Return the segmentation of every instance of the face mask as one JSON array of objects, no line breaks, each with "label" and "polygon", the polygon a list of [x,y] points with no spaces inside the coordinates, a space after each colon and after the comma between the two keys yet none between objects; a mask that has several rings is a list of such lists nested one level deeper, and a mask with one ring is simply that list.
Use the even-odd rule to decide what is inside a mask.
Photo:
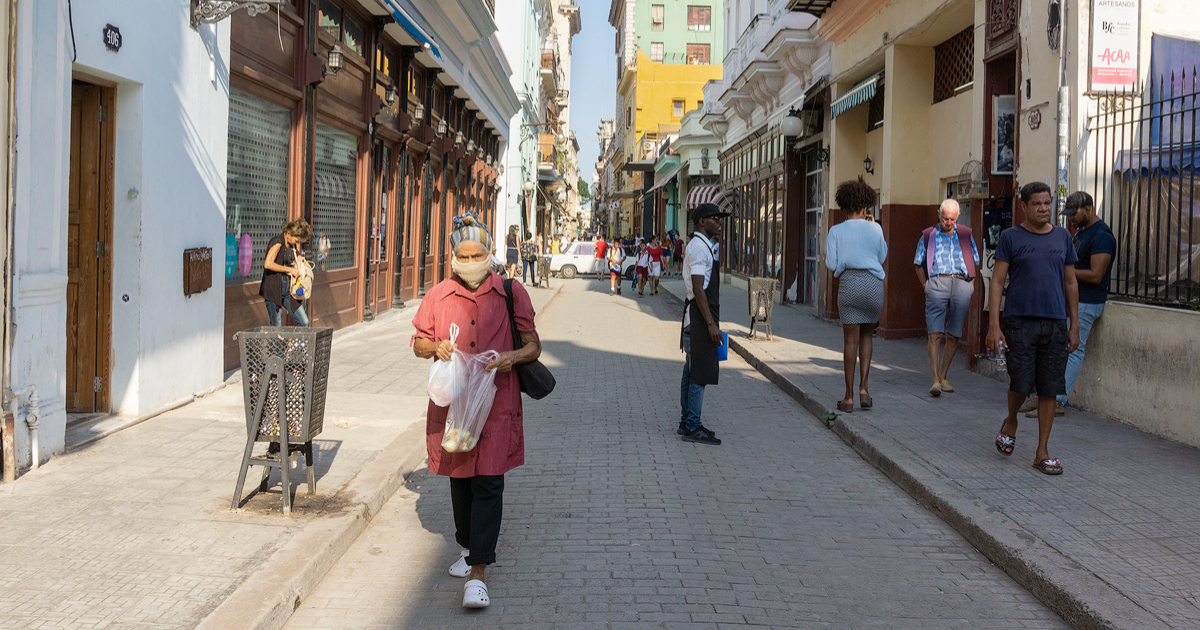
[{"label": "face mask", "polygon": [[492,262],[489,258],[476,262],[460,262],[456,257],[452,261],[452,271],[467,284],[467,286],[473,290],[479,287],[490,271],[492,267]]}]

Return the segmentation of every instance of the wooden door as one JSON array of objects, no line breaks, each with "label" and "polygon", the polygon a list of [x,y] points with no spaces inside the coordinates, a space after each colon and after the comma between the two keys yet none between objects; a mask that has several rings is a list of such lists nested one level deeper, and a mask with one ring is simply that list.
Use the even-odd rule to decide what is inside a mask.
[{"label": "wooden door", "polygon": [[368,208],[366,243],[366,283],[364,293],[365,313],[377,314],[391,307],[389,291],[390,269],[389,257],[390,249],[388,227],[394,219],[394,182],[393,163],[394,150],[391,145],[378,140],[372,149],[371,162],[371,191],[370,200],[372,207]]},{"label": "wooden door", "polygon": [[422,229],[420,237],[420,258],[422,262],[420,267],[418,287],[421,294],[433,287],[436,282],[434,265],[435,259],[435,253],[433,247],[436,242],[433,232],[434,214],[435,210],[434,171],[438,170],[433,162],[427,158],[424,165],[421,190],[422,206]]},{"label": "wooden door", "polygon": [[403,152],[400,156],[398,185],[398,207],[400,215],[395,223],[397,231],[395,253],[396,269],[394,270],[396,286],[396,302],[417,298],[416,281],[418,232],[414,227],[420,220],[418,173],[417,167],[419,163],[412,154]]},{"label": "wooden door", "polygon": [[112,89],[75,81],[72,87],[72,99],[69,192],[67,315],[66,324],[66,411],[74,413],[109,412],[111,320],[111,242],[112,208],[111,178],[113,157]]}]

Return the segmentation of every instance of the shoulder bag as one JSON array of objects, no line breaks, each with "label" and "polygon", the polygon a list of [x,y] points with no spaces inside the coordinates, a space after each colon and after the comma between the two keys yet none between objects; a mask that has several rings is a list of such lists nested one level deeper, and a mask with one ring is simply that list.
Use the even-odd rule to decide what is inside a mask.
[{"label": "shoulder bag", "polygon": [[[550,371],[538,359],[528,363],[519,363],[514,366],[520,385],[520,390],[535,400],[540,400],[552,392],[556,384],[555,379]],[[522,348],[524,344],[515,325],[514,301],[512,291],[512,279],[505,279],[504,284],[505,296],[510,322],[510,328],[513,339],[513,346],[514,350]]]}]

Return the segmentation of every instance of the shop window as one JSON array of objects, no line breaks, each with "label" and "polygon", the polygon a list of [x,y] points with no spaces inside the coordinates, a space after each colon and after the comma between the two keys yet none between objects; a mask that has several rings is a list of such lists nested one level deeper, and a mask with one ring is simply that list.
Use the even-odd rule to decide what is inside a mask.
[{"label": "shop window", "polygon": [[652,30],[664,30],[664,5],[651,5],[651,12]]},{"label": "shop window", "polygon": [[650,49],[650,57],[651,61],[662,62],[664,57],[664,44],[661,42],[652,42]]},{"label": "shop window", "polygon": [[687,6],[688,30],[693,31],[709,31],[711,28],[711,7],[707,6]]},{"label": "shop window", "polygon": [[227,287],[260,280],[268,241],[279,234],[287,221],[289,146],[292,111],[231,87],[229,102],[228,152],[226,205],[227,209],[227,226],[225,275]]},{"label": "shop window", "polygon": [[710,44],[687,44],[686,51],[687,63],[693,65],[706,65],[710,63]]},{"label": "shop window", "polygon": [[342,9],[330,0],[320,0],[318,22],[320,28],[330,34],[336,40],[340,41],[349,49],[360,55],[363,55],[365,36],[364,27],[345,15]]},{"label": "shop window", "polygon": [[884,109],[885,85],[880,83],[877,88],[876,94],[869,102],[867,131],[869,132],[881,127],[884,123]]},{"label": "shop window", "polygon": [[973,84],[974,58],[974,28],[968,28],[934,47],[934,103],[948,99],[970,88]]},{"label": "shop window", "polygon": [[315,171],[313,197],[313,248],[316,252],[317,271],[325,271],[353,267],[355,263],[356,171],[358,147],[358,141],[356,137],[319,123],[316,127],[314,153]]},{"label": "shop window", "polygon": [[684,112],[684,100],[673,100],[673,115],[676,117],[681,117]]}]

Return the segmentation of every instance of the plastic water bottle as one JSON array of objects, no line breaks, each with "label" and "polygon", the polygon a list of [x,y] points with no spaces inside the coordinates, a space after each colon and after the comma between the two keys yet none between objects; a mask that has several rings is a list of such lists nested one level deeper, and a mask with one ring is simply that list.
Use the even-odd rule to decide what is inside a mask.
[{"label": "plastic water bottle", "polygon": [[996,362],[998,366],[1006,366],[1006,346],[1002,341],[998,346],[998,350],[996,354]]}]

